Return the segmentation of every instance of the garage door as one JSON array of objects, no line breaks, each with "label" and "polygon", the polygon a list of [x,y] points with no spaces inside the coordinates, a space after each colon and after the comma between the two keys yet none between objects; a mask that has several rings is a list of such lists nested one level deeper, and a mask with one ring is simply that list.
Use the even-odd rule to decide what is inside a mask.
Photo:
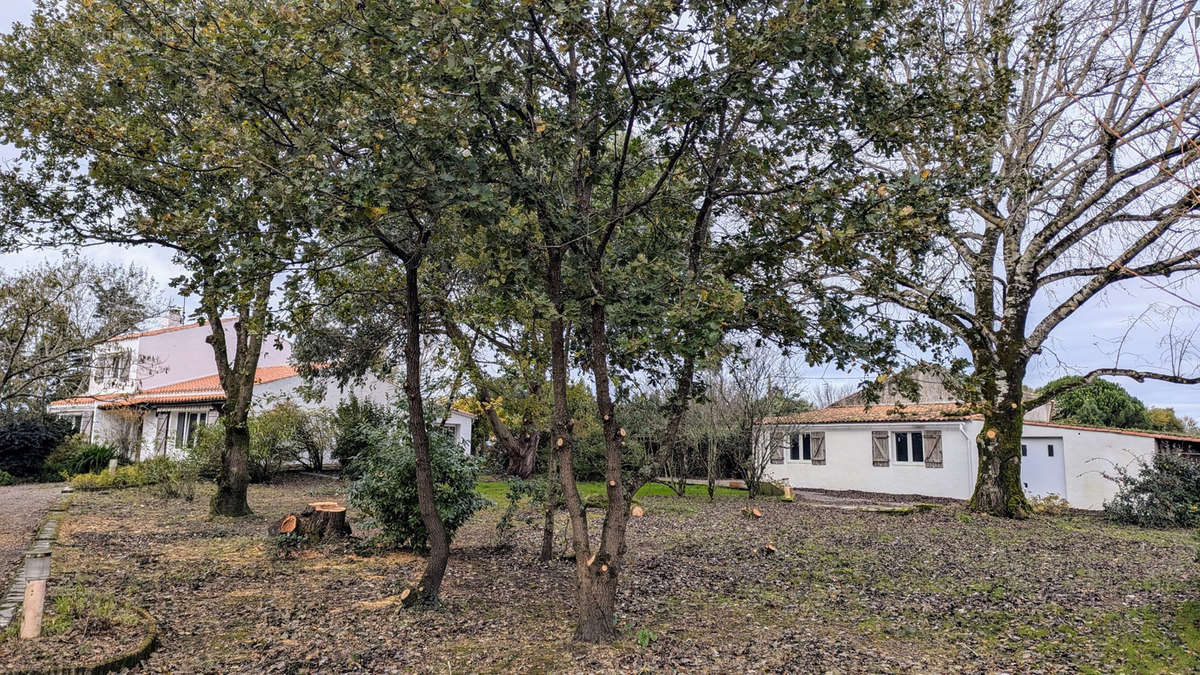
[{"label": "garage door", "polygon": [[1021,478],[1027,496],[1046,496],[1052,494],[1066,498],[1065,482],[1065,462],[1063,454],[1063,443],[1061,438],[1022,438]]}]

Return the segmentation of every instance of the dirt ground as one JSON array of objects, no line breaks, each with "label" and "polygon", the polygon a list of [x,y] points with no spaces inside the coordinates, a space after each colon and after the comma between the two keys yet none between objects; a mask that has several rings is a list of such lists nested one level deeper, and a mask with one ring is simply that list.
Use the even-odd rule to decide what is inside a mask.
[{"label": "dirt ground", "polygon": [[[1200,583],[1191,533],[1116,527],[1094,516],[1069,515],[1012,522],[968,513],[954,503],[901,515],[760,500],[761,520],[742,516],[743,499],[646,498],[646,517],[633,520],[618,602],[622,638],[610,646],[572,644],[572,563],[535,563],[540,521],[532,511],[519,519],[514,547],[496,549],[496,508],[477,515],[456,538],[440,609],[410,612],[398,606],[398,582],[419,575],[421,559],[405,553],[355,556],[351,546],[281,558],[266,536],[267,523],[313,500],[344,497],[342,484],[313,477],[251,488],[252,519],[208,519],[207,492],[201,489],[194,502],[160,500],[146,491],[77,494],[56,546],[52,584],[109,588],[158,618],[163,644],[143,666],[143,672],[558,671],[580,672],[656,670],[874,672],[1195,670],[1200,664]],[[778,547],[774,556],[760,553],[767,542]]]},{"label": "dirt ground", "polygon": [[0,486],[0,584],[5,588],[18,567],[23,565],[25,553],[39,524],[49,508],[60,494],[63,486],[59,484],[30,484],[26,485]]}]

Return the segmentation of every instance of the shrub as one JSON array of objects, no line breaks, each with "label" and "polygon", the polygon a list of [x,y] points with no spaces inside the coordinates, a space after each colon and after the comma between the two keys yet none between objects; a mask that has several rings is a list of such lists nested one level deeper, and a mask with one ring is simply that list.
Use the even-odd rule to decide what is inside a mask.
[{"label": "shrub", "polygon": [[165,457],[159,457],[143,462],[146,483],[152,485],[154,494],[162,499],[173,499],[180,498],[190,502],[194,499],[195,489],[195,473],[191,466],[185,462],[173,461]]},{"label": "shrub", "polygon": [[71,423],[65,419],[46,415],[14,420],[0,425],[0,469],[16,477],[35,477],[43,473],[45,460],[52,452],[71,432]]},{"label": "shrub", "polygon": [[[349,501],[364,514],[367,524],[380,530],[378,537],[386,545],[420,551],[428,550],[428,537],[418,507],[414,453],[408,435],[395,429],[382,428],[373,432],[369,445],[355,457],[354,461],[361,466],[362,477],[351,486]],[[435,490],[435,501],[449,538],[477,511],[490,503],[474,489],[479,468],[473,459],[465,455],[450,434],[438,430],[430,434],[430,451]]]},{"label": "shrub", "polygon": [[367,453],[380,430],[386,426],[389,418],[389,411],[384,407],[369,401],[361,401],[354,395],[339,405],[333,419],[334,435],[332,455],[339,463],[343,475],[356,480],[361,474],[361,470],[356,464],[356,460]]},{"label": "shrub", "polygon": [[[249,419],[250,439],[248,470],[251,482],[258,483],[268,482],[281,471],[285,462],[293,457],[296,450],[292,440],[299,433],[295,425],[298,417],[289,411],[278,412],[278,408],[251,415]],[[217,423],[200,429],[193,447],[187,450],[186,462],[197,477],[207,479],[214,479],[221,471],[221,459],[225,441],[225,426],[219,419]]]},{"label": "shrub", "polygon": [[1118,485],[1118,492],[1111,501],[1105,503],[1104,508],[1107,516],[1113,521],[1147,527],[1192,527],[1200,524],[1200,462],[1189,460],[1168,452],[1158,452],[1151,463],[1138,462],[1139,471],[1133,472],[1118,466],[1116,475],[1112,478]]},{"label": "shrub", "polygon": [[16,483],[16,478],[10,474],[5,471],[0,470],[0,486],[12,485]]},{"label": "shrub", "polygon": [[112,459],[122,459],[118,450],[110,445],[90,443],[84,435],[78,434],[67,438],[45,459],[44,474],[65,477],[85,473],[98,472],[106,468]]},{"label": "shrub", "polygon": [[99,472],[78,474],[70,478],[70,484],[72,488],[83,491],[91,491],[134,487],[147,484],[146,472],[141,463],[116,468],[115,473],[104,470]]}]

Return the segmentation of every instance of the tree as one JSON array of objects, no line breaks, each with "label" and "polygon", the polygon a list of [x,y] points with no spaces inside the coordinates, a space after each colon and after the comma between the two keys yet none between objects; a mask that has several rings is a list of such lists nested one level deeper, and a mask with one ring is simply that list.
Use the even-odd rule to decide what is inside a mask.
[{"label": "tree", "polygon": [[0,412],[43,412],[49,401],[77,394],[87,386],[92,364],[92,349],[110,338],[134,330],[140,322],[158,313],[161,299],[155,285],[141,268],[101,264],[77,257],[67,257],[57,263],[45,263],[12,273],[0,272]]},{"label": "tree", "polygon": [[[510,303],[535,303],[549,319],[548,336],[553,407],[551,439],[569,517],[576,564],[578,640],[605,641],[615,636],[615,594],[622,567],[631,493],[647,476],[624,472],[629,436],[616,414],[623,381],[671,362],[678,365],[673,415],[691,398],[687,363],[716,349],[744,302],[733,283],[676,242],[694,242],[704,251],[712,235],[712,213],[737,221],[762,208],[773,213],[853,156],[856,146],[838,134],[875,113],[867,93],[882,94],[877,64],[894,53],[880,5],[740,3],[730,6],[686,3],[619,6],[583,1],[563,5],[505,4],[467,9],[428,30],[455,79],[448,85],[473,157],[487,159],[485,178],[513,204],[505,225],[517,230],[539,254],[523,262],[540,282],[539,296],[530,298],[529,288],[507,289]],[[573,353],[591,376],[606,447],[606,512],[595,547],[572,469],[574,433],[566,394]],[[817,229],[793,219],[789,237],[804,240]],[[684,295],[662,293],[682,268]],[[741,270],[755,267],[746,248],[738,248]],[[785,293],[760,307],[791,306]],[[790,336],[804,335],[796,322],[787,325]],[[641,325],[653,339],[625,329]],[[649,256],[657,243],[669,257]]]},{"label": "tree", "polygon": [[1147,415],[1150,422],[1150,428],[1154,430],[1172,433],[1195,433],[1193,429],[1189,431],[1188,424],[1189,418],[1177,416],[1173,408],[1164,408],[1152,407],[1147,410]]},{"label": "tree", "polygon": [[1134,429],[1149,429],[1156,428],[1143,402],[1131,395],[1120,385],[1106,380],[1098,379],[1086,384],[1078,383],[1076,377],[1066,377],[1052,381],[1043,388],[1064,392],[1053,399],[1052,420],[1088,426]]},{"label": "tree", "polygon": [[[240,105],[260,92],[258,58],[247,58],[252,47],[235,41],[263,33],[263,5],[247,2],[214,10],[205,3],[114,0],[65,6],[41,2],[29,26],[18,25],[0,42],[0,58],[5,74],[0,95],[0,135],[19,150],[19,159],[3,179],[5,225],[38,244],[76,244],[96,241],[167,247],[191,275],[173,281],[183,294],[199,294],[198,317],[211,325],[210,343],[225,399],[221,412],[226,430],[223,464],[210,510],[215,515],[241,516],[250,512],[246,499],[249,432],[247,422],[259,354],[273,321],[269,301],[273,282],[293,258],[305,230],[292,184],[281,179],[279,168],[293,152],[260,141],[283,120],[288,98],[277,91],[270,110]],[[227,339],[225,319],[235,313],[233,340]]]},{"label": "tree", "polygon": [[[924,126],[904,151],[902,165],[883,164],[859,189],[856,212],[899,224],[912,249],[902,254],[874,254],[864,266],[849,272],[865,294],[934,322],[965,347],[971,371],[963,396],[983,413],[985,423],[978,439],[979,470],[971,508],[1001,516],[1024,517],[1031,512],[1020,483],[1020,439],[1024,412],[1103,375],[1195,384],[1195,367],[1174,359],[1169,373],[1122,367],[1101,368],[1025,399],[1023,382],[1028,368],[1065,320],[1112,288],[1135,281],[1171,290],[1174,273],[1200,268],[1200,248],[1195,240],[1197,144],[1196,124],[1200,101],[1190,29],[1196,3],[1098,2],[1009,2],[963,3],[945,9],[942,32],[917,63],[942,83],[950,123]],[[865,226],[856,245],[865,250],[881,232]]]}]

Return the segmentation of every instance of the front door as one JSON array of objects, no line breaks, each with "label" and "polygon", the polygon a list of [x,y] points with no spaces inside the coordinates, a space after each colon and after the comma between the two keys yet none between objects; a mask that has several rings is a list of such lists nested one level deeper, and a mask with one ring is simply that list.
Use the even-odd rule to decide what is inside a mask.
[{"label": "front door", "polygon": [[1063,452],[1063,443],[1061,438],[1021,438],[1021,478],[1026,495],[1032,497],[1042,497],[1053,494],[1066,499],[1065,472],[1065,462]]}]

